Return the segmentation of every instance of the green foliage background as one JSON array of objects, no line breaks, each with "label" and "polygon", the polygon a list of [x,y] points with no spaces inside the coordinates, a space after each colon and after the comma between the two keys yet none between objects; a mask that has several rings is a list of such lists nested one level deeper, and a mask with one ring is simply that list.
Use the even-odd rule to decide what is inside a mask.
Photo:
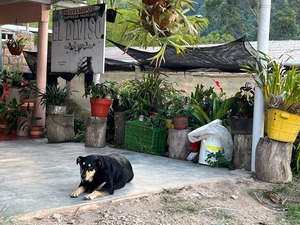
[{"label": "green foliage background", "polygon": [[[259,10],[259,0],[195,0],[195,10],[189,13],[189,15],[200,15],[209,19],[209,26],[201,32],[201,44],[220,43],[228,42],[236,39],[242,36],[246,35],[249,41],[255,41],[257,37],[258,20]],[[270,31],[270,40],[299,40],[300,36],[300,0],[272,0],[272,5]],[[126,26],[126,20],[138,15],[136,13],[128,10],[130,0],[115,0],[115,5],[114,7],[118,9],[117,19],[116,23],[107,23],[107,38],[126,45],[122,34]],[[97,0],[86,0],[89,5],[97,3]],[[110,0],[104,0],[104,1],[110,9]],[[49,27],[52,28],[52,21],[49,22]],[[37,24],[30,24],[30,26],[37,27]],[[107,46],[111,46],[113,45],[107,41]]]}]

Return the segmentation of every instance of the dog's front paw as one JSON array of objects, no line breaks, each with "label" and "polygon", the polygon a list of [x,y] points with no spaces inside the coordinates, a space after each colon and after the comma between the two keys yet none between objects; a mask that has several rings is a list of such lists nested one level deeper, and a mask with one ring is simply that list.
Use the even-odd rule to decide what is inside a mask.
[{"label": "dog's front paw", "polygon": [[73,198],[77,198],[80,194],[84,193],[86,189],[82,186],[81,186],[79,187],[75,190],[75,191],[71,193],[70,197]]},{"label": "dog's front paw", "polygon": [[75,191],[71,193],[70,196],[72,198],[76,198],[80,195]]},{"label": "dog's front paw", "polygon": [[84,200],[91,200],[95,198],[95,197],[92,193],[84,196]]}]

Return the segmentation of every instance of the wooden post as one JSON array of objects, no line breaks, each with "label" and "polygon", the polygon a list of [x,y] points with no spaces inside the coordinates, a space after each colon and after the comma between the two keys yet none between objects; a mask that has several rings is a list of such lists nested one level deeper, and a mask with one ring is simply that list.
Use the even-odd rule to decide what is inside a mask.
[{"label": "wooden post", "polygon": [[186,159],[190,152],[190,146],[188,138],[188,133],[192,130],[188,129],[180,129],[182,130],[174,129],[169,129],[168,141],[169,145],[169,157],[172,158],[184,160],[186,160]]},{"label": "wooden post", "polygon": [[292,181],[292,173],[290,164],[292,155],[292,148],[293,144],[289,143],[276,141],[268,138],[260,138],[256,150],[256,161],[255,165],[256,173],[257,178],[263,181],[274,183],[287,183]]},{"label": "wooden post", "polygon": [[123,147],[125,142],[125,124],[127,120],[128,114],[129,116],[128,112],[114,112],[114,125],[115,129],[114,134],[114,145],[117,146]]},{"label": "wooden post", "polygon": [[233,163],[236,169],[244,169],[247,171],[251,171],[251,165],[252,145],[252,135],[250,134],[234,134],[234,144],[233,159]]},{"label": "wooden post", "polygon": [[48,142],[61,142],[74,141],[75,134],[74,129],[74,115],[70,114],[48,114],[46,120],[46,124],[47,136]]},{"label": "wooden post", "polygon": [[95,117],[91,116],[88,118],[86,130],[85,146],[88,147],[96,147],[101,148],[106,146],[106,133],[107,121],[107,117]]}]

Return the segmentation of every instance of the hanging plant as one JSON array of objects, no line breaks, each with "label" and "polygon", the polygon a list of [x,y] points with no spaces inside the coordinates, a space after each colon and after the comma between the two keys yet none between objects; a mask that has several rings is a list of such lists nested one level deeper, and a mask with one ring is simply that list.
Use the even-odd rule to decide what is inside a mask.
[{"label": "hanging plant", "polygon": [[25,46],[28,41],[28,39],[26,38],[17,38],[19,39],[14,38],[9,40],[8,39],[7,43],[6,43],[9,50],[12,55],[20,55],[22,53]]},{"label": "hanging plant", "polygon": [[161,49],[151,60],[156,62],[156,67],[160,66],[161,62],[165,60],[164,55],[166,47],[169,45],[175,48],[177,54],[179,53],[183,53],[186,45],[196,45],[199,37],[199,31],[206,27],[208,23],[206,18],[195,16],[189,16],[185,15],[191,10],[193,10],[192,4],[196,2],[189,0],[185,0],[181,1],[177,0],[165,0],[161,1],[155,0],[143,0],[139,2],[130,3],[132,11],[137,11],[138,15],[135,19],[127,21],[129,24],[124,32],[125,36],[128,40],[131,40],[127,47],[128,48],[137,43],[141,48],[146,48],[150,46],[161,46]]}]

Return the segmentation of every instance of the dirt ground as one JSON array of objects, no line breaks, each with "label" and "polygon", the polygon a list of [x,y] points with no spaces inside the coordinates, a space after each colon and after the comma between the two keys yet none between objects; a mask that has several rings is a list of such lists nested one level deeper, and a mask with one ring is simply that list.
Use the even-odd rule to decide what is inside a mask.
[{"label": "dirt ground", "polygon": [[[154,225],[158,224],[165,225],[200,225],[251,224],[271,225],[272,224],[290,224],[285,219],[285,202],[290,201],[282,196],[276,201],[277,194],[271,198],[266,193],[273,193],[275,185],[259,181],[249,177],[245,178],[231,179],[222,181],[197,184],[176,189],[167,189],[160,193],[150,193],[125,199],[112,200],[87,206],[52,211],[25,217],[18,221],[14,220],[11,224],[20,225],[28,224],[33,225],[41,224],[45,225],[60,224],[85,224],[124,225],[140,224]],[[275,199],[275,204],[269,199]]]}]

